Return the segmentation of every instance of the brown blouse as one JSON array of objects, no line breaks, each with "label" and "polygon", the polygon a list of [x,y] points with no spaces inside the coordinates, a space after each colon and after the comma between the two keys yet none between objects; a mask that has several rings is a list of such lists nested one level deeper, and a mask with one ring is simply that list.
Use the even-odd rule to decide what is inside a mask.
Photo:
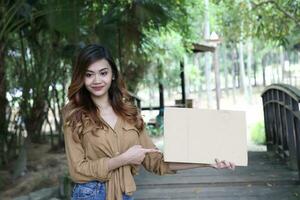
[{"label": "brown blouse", "polygon": [[[140,131],[132,125],[119,117],[114,128],[110,127],[104,120],[102,120],[108,127],[101,128],[92,124],[88,117],[84,117],[83,119],[84,127],[84,131],[83,129],[82,123],[78,123],[74,131],[82,131],[81,143],[77,143],[73,140],[71,128],[68,123],[64,123],[64,128],[65,146],[69,169],[70,176],[74,182],[81,183],[96,180],[106,182],[106,192],[107,200],[122,200],[122,193],[126,193],[128,195],[132,195],[136,188],[133,176],[137,174],[140,166],[134,165],[126,165],[111,171],[108,171],[108,160],[124,152],[131,147],[138,144],[145,148],[156,148],[155,146],[147,134],[146,130]],[[168,173],[174,173],[176,172],[170,169],[168,163],[164,162],[163,155],[164,154],[155,152],[156,153],[147,153],[145,158],[142,164],[146,170],[156,174],[161,175]],[[96,134],[92,134],[93,131]]]}]

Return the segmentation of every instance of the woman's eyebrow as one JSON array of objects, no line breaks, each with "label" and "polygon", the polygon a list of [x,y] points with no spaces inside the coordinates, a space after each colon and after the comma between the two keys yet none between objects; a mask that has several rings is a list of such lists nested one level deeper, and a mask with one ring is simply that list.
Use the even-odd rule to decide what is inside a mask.
[{"label": "woman's eyebrow", "polygon": [[108,67],[104,67],[106,68],[102,68],[101,70],[98,71],[100,71],[108,70]]},{"label": "woman's eyebrow", "polygon": [[[107,67],[100,69],[99,72],[103,71],[108,69],[108,67]],[[96,72],[92,70],[88,70],[85,72],[89,72],[94,73]]]}]

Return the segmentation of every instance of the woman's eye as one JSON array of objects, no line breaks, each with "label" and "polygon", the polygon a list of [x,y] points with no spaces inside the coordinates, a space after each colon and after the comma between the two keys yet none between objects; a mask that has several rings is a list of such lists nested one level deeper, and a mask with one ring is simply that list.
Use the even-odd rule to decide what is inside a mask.
[{"label": "woman's eye", "polygon": [[105,72],[101,72],[100,75],[102,76],[106,76],[108,73],[106,70]]},{"label": "woman's eye", "polygon": [[91,77],[92,75],[93,74],[87,73],[86,72],[86,77]]}]

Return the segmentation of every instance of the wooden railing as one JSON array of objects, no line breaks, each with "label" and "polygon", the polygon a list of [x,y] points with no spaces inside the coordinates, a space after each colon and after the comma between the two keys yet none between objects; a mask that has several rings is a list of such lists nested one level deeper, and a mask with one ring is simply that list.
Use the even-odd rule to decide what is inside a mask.
[{"label": "wooden railing", "polygon": [[288,165],[294,170],[298,170],[300,180],[300,114],[299,110],[300,94],[300,90],[292,86],[284,84],[272,84],[265,89],[262,94],[263,105],[264,113],[265,127],[267,148],[268,151],[273,151],[275,152],[287,161]]}]

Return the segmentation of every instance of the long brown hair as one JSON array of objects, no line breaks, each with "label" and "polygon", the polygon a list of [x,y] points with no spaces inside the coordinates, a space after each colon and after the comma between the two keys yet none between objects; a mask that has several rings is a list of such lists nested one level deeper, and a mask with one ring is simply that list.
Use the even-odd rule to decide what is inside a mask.
[{"label": "long brown hair", "polygon": [[[133,105],[130,100],[130,96],[127,90],[124,82],[111,55],[107,49],[100,45],[96,44],[86,45],[79,53],[74,64],[71,83],[68,89],[68,95],[69,103],[63,108],[64,123],[70,125],[74,134],[73,135],[74,140],[78,142],[80,141],[80,136],[85,127],[84,119],[89,119],[95,126],[102,127],[106,125],[101,120],[99,116],[100,111],[92,100],[89,92],[84,85],[84,78],[87,70],[90,65],[97,61],[104,59],[110,64],[114,78],[108,91],[110,103],[115,113],[129,123],[134,125],[140,132],[144,127],[144,123],[136,106]],[[80,130],[75,130],[79,123],[81,127]]]}]

